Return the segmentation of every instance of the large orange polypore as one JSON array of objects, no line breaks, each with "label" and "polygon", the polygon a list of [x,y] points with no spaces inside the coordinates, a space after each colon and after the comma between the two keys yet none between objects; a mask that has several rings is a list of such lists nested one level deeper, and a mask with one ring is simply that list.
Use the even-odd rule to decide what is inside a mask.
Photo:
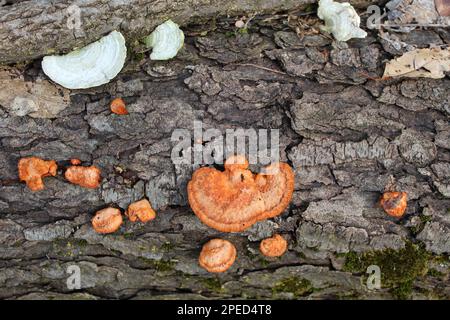
[{"label": "large orange polypore", "polygon": [[48,176],[55,176],[57,169],[57,165],[55,161],[46,161],[36,157],[21,158],[18,164],[19,177],[21,181],[25,181],[27,185],[32,191],[36,191],[44,189],[44,186],[42,178]]},{"label": "large orange polypore", "polygon": [[287,163],[275,163],[265,168],[265,173],[254,174],[248,169],[248,163],[240,156],[235,156],[228,159],[225,163],[225,171],[219,171],[214,168],[204,167],[195,171],[188,185],[188,197],[191,208],[203,223],[217,230],[225,232],[236,232],[244,230],[259,221],[277,216],[287,207],[292,197],[294,186],[294,174],[292,169]]}]

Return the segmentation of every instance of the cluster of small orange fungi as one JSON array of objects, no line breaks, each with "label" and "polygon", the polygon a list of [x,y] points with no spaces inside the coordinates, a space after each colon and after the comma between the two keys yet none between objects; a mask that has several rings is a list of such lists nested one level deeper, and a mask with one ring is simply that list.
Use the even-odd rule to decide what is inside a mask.
[{"label": "cluster of small orange fungi", "polygon": [[[212,168],[201,168],[195,171],[188,185],[188,197],[191,208],[203,223],[222,232],[237,232],[242,231],[259,221],[274,217],[282,213],[291,201],[294,187],[294,174],[292,169],[287,163],[275,163],[266,168],[265,173],[253,174],[248,168],[248,163],[244,156],[232,156],[225,163],[225,172]],[[224,272],[232,266],[237,256],[237,251],[235,247],[230,241],[222,239],[212,239],[204,245],[199,257],[200,266],[212,273]],[[43,177],[55,176],[57,172],[57,163],[52,160],[47,161],[36,157],[21,158],[18,165],[20,181],[24,181],[31,190],[36,191],[44,189]],[[101,172],[96,166],[80,166],[80,159],[70,159],[71,166],[65,172],[65,178],[72,183],[87,188],[98,188],[101,181]],[[123,222],[122,214],[119,208],[109,207],[98,211],[92,219],[92,224],[95,231],[102,234],[112,233],[118,230]],[[380,200],[380,204],[387,214],[396,218],[400,218],[404,215],[407,205],[407,192],[385,191]],[[157,215],[146,198],[130,204],[125,214],[131,222],[139,221],[145,223],[154,219]],[[279,234],[261,241],[260,252],[265,256],[271,258],[281,257],[287,250],[288,246],[286,239]],[[111,104],[111,111],[117,114],[128,114],[123,99],[117,98]]]},{"label": "cluster of small orange fungi", "polygon": [[[94,230],[98,233],[106,234],[115,232],[119,229],[123,221],[122,215],[120,209],[112,207],[108,207],[98,211],[92,219],[92,223]],[[145,223],[152,220],[156,218],[156,214],[151,205],[147,199],[143,199],[130,204],[128,208],[125,212],[125,214],[131,222],[139,221]]]}]

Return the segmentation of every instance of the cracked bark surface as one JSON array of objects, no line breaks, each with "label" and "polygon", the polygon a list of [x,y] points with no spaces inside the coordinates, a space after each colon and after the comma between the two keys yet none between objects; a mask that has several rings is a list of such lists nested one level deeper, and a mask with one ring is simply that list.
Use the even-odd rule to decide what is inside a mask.
[{"label": "cracked bark surface", "polygon": [[[117,29],[123,31],[127,39],[138,39],[147,35],[158,25],[165,21],[169,17],[178,23],[185,24],[199,18],[205,19],[212,18],[217,15],[236,14],[247,11],[266,12],[291,9],[300,5],[315,2],[311,0],[296,1],[292,0],[282,1],[267,0],[255,2],[251,1],[235,1],[223,0],[217,1],[197,0],[181,1],[177,0],[165,1],[136,0],[118,1],[95,0],[85,1],[39,1],[35,0],[18,3],[10,6],[0,7],[0,63],[34,59],[53,52],[59,52],[77,47],[81,47],[96,40],[107,33]],[[67,23],[73,23],[69,14],[75,12],[67,8],[75,5],[81,9],[80,14],[82,30],[71,29],[67,28]]]},{"label": "cracked bark surface", "polygon": [[[364,284],[364,273],[349,269],[346,263],[349,254],[367,253],[376,250],[401,250],[411,242],[423,246],[430,256],[426,261],[427,274],[415,274],[410,292],[413,298],[450,298],[449,274],[450,228],[450,80],[412,79],[374,80],[383,74],[383,61],[392,56],[374,32],[364,40],[336,43],[322,34],[303,34],[300,38],[286,23],[287,15],[256,15],[246,35],[234,31],[234,18],[220,18],[207,34],[199,37],[197,25],[186,26],[186,46],[173,61],[153,62],[146,59],[129,58],[125,69],[109,84],[93,89],[67,92],[49,82],[41,70],[37,61],[20,68],[3,68],[0,81],[18,81],[34,89],[34,96],[60,90],[61,101],[45,103],[40,99],[30,106],[12,99],[10,90],[0,89],[0,297],[7,299],[55,298],[61,299],[133,298],[138,299],[283,298],[393,298],[395,294],[390,287],[369,291]],[[193,167],[171,163],[172,130],[183,128],[193,132],[193,120],[201,120],[206,128],[216,128],[223,132],[231,128],[280,129],[281,160],[290,162],[296,173],[295,195],[290,207],[279,217],[258,223],[243,233],[222,234],[202,224],[187,205],[186,185],[192,174]],[[156,219],[146,224],[125,222],[118,232],[108,235],[95,234],[89,221],[97,210],[111,204],[126,209],[129,203],[146,196],[157,211]],[[213,275],[200,268],[197,261],[202,245],[212,237],[222,237],[236,244],[238,259],[226,274]],[[59,171],[56,177],[45,178],[45,190],[33,193],[18,181],[17,161],[24,156],[37,156],[58,161]],[[103,179],[101,188],[93,190],[70,184],[61,175],[72,157],[101,168]],[[408,192],[409,202],[405,217],[400,220],[390,219],[376,203],[393,175],[400,190]],[[259,241],[276,232],[283,234],[289,242],[289,251],[279,259],[264,259],[258,251]],[[67,267],[75,264],[81,268],[81,290],[71,291],[66,287]],[[110,114],[109,102],[119,95],[127,101],[128,117]],[[435,35],[444,43],[450,40],[443,34]],[[26,1],[12,8],[18,11]]]},{"label": "cracked bark surface", "polygon": [[[19,1],[5,0],[5,5],[0,7],[0,63],[9,63],[21,61],[27,61],[47,55],[71,50],[76,47],[82,47],[96,40],[114,30],[120,30],[131,43],[146,36],[158,25],[170,18],[182,26],[192,22],[201,23],[219,16],[245,14],[243,13],[259,14],[268,13],[304,7],[318,1],[315,0],[262,0],[258,1],[246,0],[218,0],[214,1],[204,0],[172,0],[168,1],[156,0],[123,0],[119,1],[97,0],[77,0],[73,1],[65,0],[52,1],[48,0],[25,0]],[[364,7],[371,3],[384,1],[356,0],[349,1],[357,7]],[[81,29],[67,26],[77,26],[78,11]]]}]

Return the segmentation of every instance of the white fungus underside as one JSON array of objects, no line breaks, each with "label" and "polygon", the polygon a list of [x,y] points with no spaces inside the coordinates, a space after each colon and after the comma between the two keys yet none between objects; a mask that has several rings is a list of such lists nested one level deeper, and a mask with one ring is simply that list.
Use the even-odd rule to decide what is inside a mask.
[{"label": "white fungus underside", "polygon": [[150,56],[150,60],[167,60],[172,58],[176,56],[179,50],[183,47],[184,41],[184,36],[183,32],[179,29],[178,25],[173,22],[169,20],[162,24],[157,27],[148,38],[147,42],[146,42],[149,47],[152,47],[152,52]]},{"label": "white fungus underside", "polygon": [[127,51],[124,38],[120,32],[115,31],[95,42],[90,44],[83,48],[62,56],[48,56],[43,58],[42,65],[43,71],[55,82],[69,89],[84,89],[99,86],[109,82],[112,79],[121,71],[125,62]]},{"label": "white fungus underside", "polygon": [[325,30],[332,33],[336,40],[341,41],[347,41],[352,38],[363,38],[367,36],[366,32],[360,28],[360,18],[353,7],[348,3],[340,3],[329,0],[319,0],[318,17],[325,21]]}]

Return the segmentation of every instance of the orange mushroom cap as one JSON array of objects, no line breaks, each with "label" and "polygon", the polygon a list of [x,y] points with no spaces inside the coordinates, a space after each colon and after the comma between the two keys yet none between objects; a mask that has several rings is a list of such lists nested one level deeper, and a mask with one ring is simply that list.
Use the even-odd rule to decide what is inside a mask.
[{"label": "orange mushroom cap", "polygon": [[65,178],[71,182],[71,183],[79,185],[86,188],[96,188],[100,185],[101,177],[101,172],[97,167],[93,166],[86,167],[76,166],[70,166],[65,173]]},{"label": "orange mushroom cap", "polygon": [[224,166],[225,170],[231,171],[234,170],[244,170],[248,168],[249,164],[245,156],[239,155],[235,155],[230,157],[225,161]]},{"label": "orange mushroom cap", "polygon": [[120,210],[116,208],[109,207],[104,209],[97,211],[95,215],[92,220],[92,224],[95,231],[102,234],[113,233],[119,229],[123,221],[122,216]]},{"label": "orange mushroom cap", "polygon": [[144,223],[145,223],[152,220],[156,217],[156,213],[155,212],[152,208],[150,203],[147,199],[143,199],[141,200],[130,204],[126,212],[125,213],[128,217],[131,222],[135,222],[135,221],[139,220]]},{"label": "orange mushroom cap", "polygon": [[110,106],[111,111],[116,114],[121,115],[125,115],[129,114],[126,108],[126,105],[123,99],[119,98],[115,98],[111,103]]},{"label": "orange mushroom cap", "polygon": [[403,216],[406,210],[407,206],[407,192],[385,192],[380,199],[380,203],[384,210],[387,214],[394,217],[399,218]]},{"label": "orange mushroom cap", "polygon": [[225,171],[219,171],[214,168],[204,167],[195,171],[188,185],[188,197],[191,208],[201,221],[214,229],[225,232],[237,232],[242,231],[259,221],[277,216],[287,207],[292,197],[294,186],[294,174],[292,169],[287,163],[275,163],[265,168],[268,173],[262,173],[255,175],[248,169],[248,162],[237,161],[238,157],[242,160],[241,156],[235,156],[225,162]]},{"label": "orange mushroom cap", "polygon": [[57,163],[53,160],[48,161],[35,157],[29,157],[25,158],[21,158],[19,161],[18,166],[19,177],[21,181],[25,181],[29,189],[33,191],[38,191],[44,189],[44,184],[42,178],[48,176],[55,176],[57,169]]},{"label": "orange mushroom cap", "polygon": [[81,160],[80,159],[72,158],[74,159],[70,159],[70,163],[73,165],[79,165],[81,164]]},{"label": "orange mushroom cap", "polygon": [[268,257],[277,257],[281,256],[286,252],[287,248],[287,242],[281,235],[277,234],[273,236],[273,237],[262,240],[260,244],[260,250],[262,254]]},{"label": "orange mushroom cap", "polygon": [[236,258],[237,252],[235,246],[230,242],[226,240],[220,239],[212,239],[204,245],[200,254],[199,259],[199,265],[209,272],[216,273],[224,272],[230,268],[233,264]]}]

